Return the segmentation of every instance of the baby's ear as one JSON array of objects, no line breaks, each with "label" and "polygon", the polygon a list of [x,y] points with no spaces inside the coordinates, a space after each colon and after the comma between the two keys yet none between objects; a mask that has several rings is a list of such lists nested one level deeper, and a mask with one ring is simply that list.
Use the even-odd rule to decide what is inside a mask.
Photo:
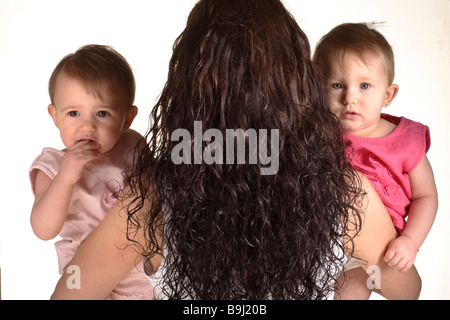
[{"label": "baby's ear", "polygon": [[124,130],[128,129],[131,125],[138,112],[138,108],[136,106],[131,106],[127,112],[125,119],[124,127],[123,128]]},{"label": "baby's ear", "polygon": [[52,118],[55,125],[55,126],[59,128],[58,125],[56,115],[56,109],[54,105],[53,104],[49,104],[48,107],[48,112]]},{"label": "baby's ear", "polygon": [[391,84],[386,91],[386,94],[383,107],[388,107],[394,99],[396,96],[399,90],[399,86],[395,84]]}]

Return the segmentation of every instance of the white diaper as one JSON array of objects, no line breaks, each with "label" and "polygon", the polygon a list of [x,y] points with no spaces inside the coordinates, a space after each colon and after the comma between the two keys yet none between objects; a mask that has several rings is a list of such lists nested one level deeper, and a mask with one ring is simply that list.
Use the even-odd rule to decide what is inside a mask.
[{"label": "white diaper", "polygon": [[362,263],[362,260],[360,259],[358,259],[352,256],[349,256],[348,255],[346,264],[344,266],[344,272],[346,271],[360,267],[361,267],[360,262],[361,261]]}]

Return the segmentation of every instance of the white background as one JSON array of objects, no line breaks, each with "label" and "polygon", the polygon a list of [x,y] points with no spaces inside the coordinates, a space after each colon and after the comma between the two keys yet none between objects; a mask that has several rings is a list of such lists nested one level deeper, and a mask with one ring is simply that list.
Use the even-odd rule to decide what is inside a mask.
[{"label": "white background", "polygon": [[[173,41],[184,28],[187,16],[194,4],[195,0],[175,0],[155,1],[133,0],[122,1],[112,0],[0,0],[0,238],[2,299],[48,299],[59,277],[53,241],[45,242],[34,236],[29,223],[29,216],[33,198],[28,177],[28,168],[44,146],[63,148],[58,132],[46,110],[48,104],[47,81],[53,69],[62,57],[83,45],[93,43],[111,45],[124,55],[134,69],[137,84],[136,103],[139,113],[132,127],[143,134],[146,130],[148,115],[165,82]],[[339,23],[386,20],[385,26],[379,29],[393,46],[396,58],[396,82],[400,87],[399,94],[387,111],[392,114],[404,116],[428,125],[431,129],[432,143],[428,156],[434,169],[440,200],[438,215],[430,235],[420,250],[416,263],[423,280],[422,299],[450,299],[450,219],[449,215],[450,197],[449,151],[450,125],[450,0],[347,0],[343,1],[321,0],[284,0],[285,4],[308,36],[313,48],[320,37]]]}]

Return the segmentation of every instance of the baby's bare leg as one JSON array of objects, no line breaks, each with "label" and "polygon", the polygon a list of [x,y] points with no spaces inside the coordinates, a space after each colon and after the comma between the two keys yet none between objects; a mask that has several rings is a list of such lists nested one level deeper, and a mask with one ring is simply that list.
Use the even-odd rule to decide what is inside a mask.
[{"label": "baby's bare leg", "polygon": [[372,291],[367,285],[368,275],[362,268],[358,267],[358,268],[351,269],[342,274],[338,277],[337,284],[334,297],[335,300],[368,300],[370,296]]}]

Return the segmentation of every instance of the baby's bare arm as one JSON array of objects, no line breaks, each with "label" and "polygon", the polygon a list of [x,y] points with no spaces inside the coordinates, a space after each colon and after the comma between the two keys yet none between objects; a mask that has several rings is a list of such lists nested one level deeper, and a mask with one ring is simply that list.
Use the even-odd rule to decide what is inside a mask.
[{"label": "baby's bare arm", "polygon": [[32,228],[37,237],[43,240],[49,240],[58,235],[63,225],[67,215],[72,194],[73,186],[65,183],[57,176],[52,181],[43,171],[39,170],[36,176],[35,187],[35,201],[32,210],[30,219]]},{"label": "baby's bare arm", "polygon": [[412,200],[407,223],[401,235],[390,243],[385,256],[385,260],[389,266],[394,267],[400,271],[406,271],[411,267],[415,260],[418,251],[428,234],[433,224],[437,212],[438,202],[437,192],[432,169],[430,163],[425,155],[418,166],[409,174],[410,178],[412,194]]},{"label": "baby's bare arm", "polygon": [[430,163],[425,155],[418,166],[409,174],[410,178],[412,194],[412,200],[407,223],[402,235],[408,237],[416,244],[418,248],[422,245],[432,226],[437,212],[438,204],[438,197],[433,172]]},{"label": "baby's bare arm", "polygon": [[67,216],[73,189],[73,187],[79,180],[84,166],[89,162],[98,158],[100,155],[97,150],[99,145],[91,144],[83,141],[76,144],[66,152],[61,162],[61,166],[59,171],[52,181],[43,171],[39,170],[36,176],[35,184],[35,200],[31,214],[31,224],[34,232],[41,240],[48,240],[52,239],[59,234]]}]

